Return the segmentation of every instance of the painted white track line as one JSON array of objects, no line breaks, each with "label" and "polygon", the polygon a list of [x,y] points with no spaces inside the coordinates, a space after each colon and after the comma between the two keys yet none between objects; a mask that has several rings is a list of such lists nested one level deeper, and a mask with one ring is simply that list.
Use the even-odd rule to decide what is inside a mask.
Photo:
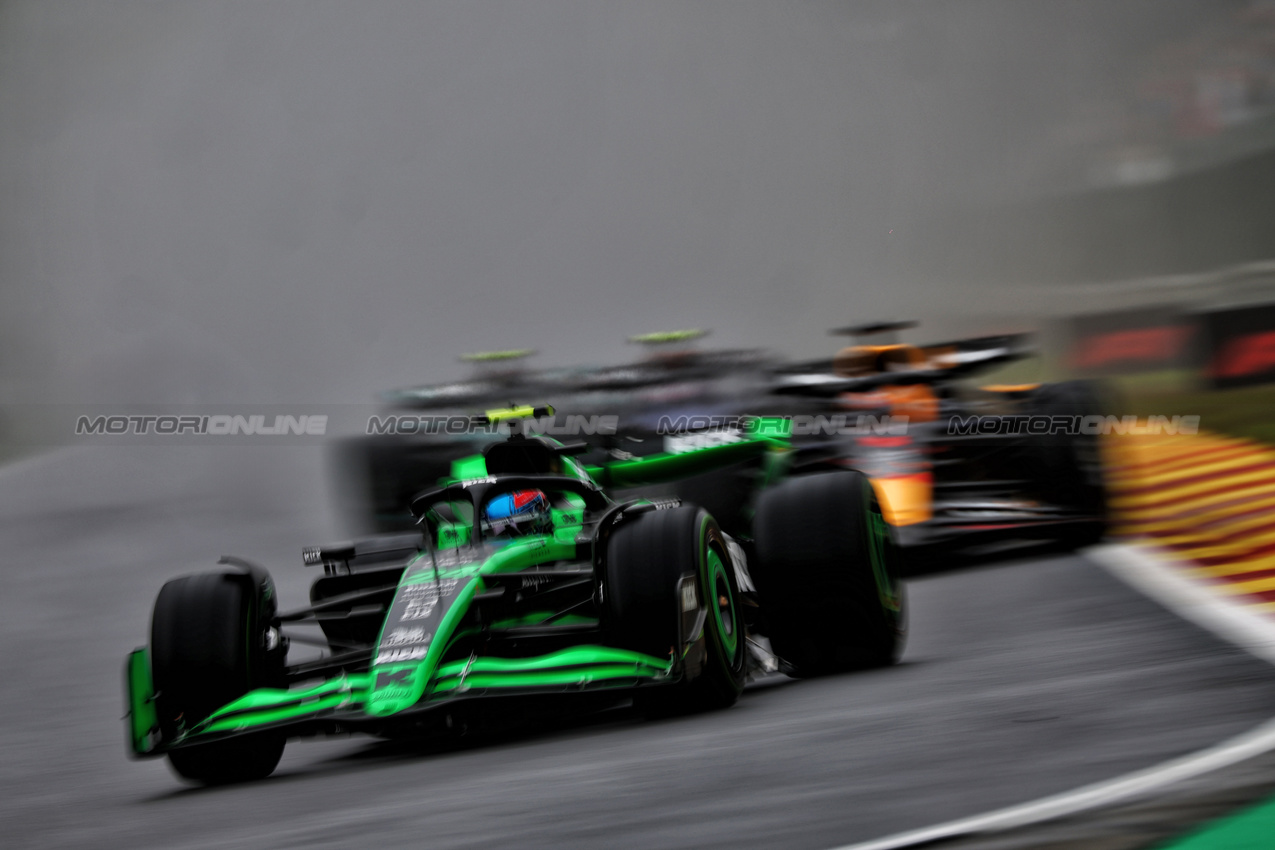
[{"label": "painted white track line", "polygon": [[1157,549],[1146,546],[1107,545],[1088,550],[1085,554],[1131,586],[1183,617],[1237,645],[1264,660],[1275,665],[1275,619],[1246,603],[1243,597],[1226,596],[1212,590],[1207,583],[1183,574],[1180,561]]},{"label": "painted white track line", "polygon": [[[1124,802],[1190,778],[1232,765],[1275,749],[1275,718],[1215,746],[1132,773],[1027,803],[861,843],[839,847],[834,850],[896,850],[954,838],[1013,829]],[[1132,586],[1182,616],[1267,661],[1275,664],[1275,620],[1252,610],[1242,601],[1214,594],[1185,576],[1163,556],[1146,547],[1123,545],[1106,545],[1086,550],[1084,554]]]}]

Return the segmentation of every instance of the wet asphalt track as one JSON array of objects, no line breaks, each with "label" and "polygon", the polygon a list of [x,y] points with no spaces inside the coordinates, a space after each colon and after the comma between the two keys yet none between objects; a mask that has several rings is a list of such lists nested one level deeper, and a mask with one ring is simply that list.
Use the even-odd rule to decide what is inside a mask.
[{"label": "wet asphalt track", "polygon": [[731,711],[649,724],[618,712],[591,722],[442,752],[357,738],[291,744],[274,778],[248,786],[203,791],[178,784],[161,761],[131,762],[124,758],[120,680],[123,655],[145,639],[151,601],[163,580],[232,552],[269,565],[285,603],[302,600],[309,576],[299,563],[300,546],[339,537],[328,515],[320,453],[312,448],[146,448],[78,449],[0,470],[0,523],[3,557],[0,735],[0,843],[7,847],[349,847],[680,847],[819,848],[883,835],[1063,791],[1207,746],[1275,715],[1275,677],[1268,668],[1140,598],[1080,556],[1021,560],[912,582],[912,634],[903,665],[893,669],[814,681],[778,681],[751,688]]}]

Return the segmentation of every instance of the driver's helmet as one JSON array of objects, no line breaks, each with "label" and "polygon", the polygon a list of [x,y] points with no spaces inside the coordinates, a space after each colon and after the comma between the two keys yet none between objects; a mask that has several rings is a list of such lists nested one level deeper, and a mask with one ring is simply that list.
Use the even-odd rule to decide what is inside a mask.
[{"label": "driver's helmet", "polygon": [[507,536],[519,536],[544,531],[549,521],[549,500],[543,491],[535,489],[513,491],[497,496],[488,502],[484,509],[484,516],[493,537]]}]

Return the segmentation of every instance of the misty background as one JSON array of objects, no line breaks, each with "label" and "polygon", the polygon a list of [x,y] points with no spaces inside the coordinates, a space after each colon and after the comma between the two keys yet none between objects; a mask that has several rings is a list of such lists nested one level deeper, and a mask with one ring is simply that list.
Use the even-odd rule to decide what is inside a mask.
[{"label": "misty background", "polygon": [[[266,437],[199,446],[162,439],[74,440],[66,416],[154,404],[167,413],[270,414],[374,409],[381,390],[465,376],[461,352],[533,347],[532,368],[625,362],[641,355],[628,335],[697,326],[713,329],[705,346],[764,347],[791,358],[829,356],[840,344],[828,327],[887,319],[920,319],[909,342],[1015,330],[1164,299],[1166,275],[1182,298],[1231,267],[1275,257],[1275,51],[1271,0],[524,0],[244,0],[0,0],[0,478],[0,521],[6,554],[0,621],[8,700],[0,703],[0,817],[12,842],[97,846],[314,842],[382,829],[389,843],[474,839],[475,822],[499,843],[615,841],[618,800],[671,813],[651,829],[734,840],[703,812],[740,813],[750,841],[831,845],[1089,784],[1236,735],[1269,713],[1268,674],[1082,562],[1059,560],[917,583],[910,653],[922,663],[788,692],[766,688],[740,722],[705,717],[671,737],[667,725],[516,742],[449,762],[449,791],[420,808],[438,760],[379,755],[342,740],[289,749],[282,786],[177,794],[164,765],[126,763],[121,754],[120,659],[147,638],[152,601],[164,580],[234,554],[271,567],[283,601],[309,598],[298,549],[347,536],[325,445]],[[773,745],[729,749],[743,728],[779,730]],[[855,804],[836,776],[884,776]],[[543,807],[547,789],[580,811],[563,840],[561,807]],[[1252,85],[1237,102],[1234,71],[1261,67]],[[515,800],[511,819],[489,817],[494,799]],[[684,768],[706,751],[711,775]]]},{"label": "misty background", "polygon": [[[989,207],[1080,191],[1075,118],[1152,46],[1198,29],[1246,4],[1198,0],[1027,2],[491,2],[181,2],[14,0],[0,4],[0,389],[4,403],[363,403],[387,387],[464,375],[459,353],[492,348],[538,348],[535,366],[618,362],[638,355],[623,339],[635,333],[695,326],[713,328],[713,345],[763,346],[793,357],[831,353],[827,327],[859,321],[918,317],[927,338],[1020,325],[1043,304],[1029,256],[1022,278],[995,280],[944,273],[946,251],[977,255],[1000,238]],[[936,216],[965,228],[919,227]]]}]

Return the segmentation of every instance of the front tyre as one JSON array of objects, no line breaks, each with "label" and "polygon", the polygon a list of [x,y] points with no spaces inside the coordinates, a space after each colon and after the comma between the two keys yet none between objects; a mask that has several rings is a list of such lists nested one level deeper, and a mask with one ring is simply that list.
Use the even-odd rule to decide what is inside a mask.
[{"label": "front tyre", "polygon": [[[266,643],[266,632],[274,618],[275,604],[272,584],[258,584],[252,576],[229,571],[188,576],[168,581],[159,592],[153,611],[150,646],[157,713],[162,738],[169,741],[190,729],[214,711],[255,688],[280,683],[283,662],[282,652]],[[261,732],[172,750],[167,754],[172,769],[183,778],[205,784],[219,784],[265,778],[277,767],[286,739],[280,731]]]},{"label": "front tyre", "polygon": [[[743,688],[746,673],[747,651],[738,586],[727,546],[718,525],[704,510],[690,506],[644,513],[616,528],[607,543],[605,592],[608,630],[615,645],[664,659],[681,652],[687,642],[691,645],[683,662],[689,674],[679,684],[637,691],[634,704],[647,715],[663,715],[725,708],[736,702]],[[697,611],[686,612],[680,591],[684,577],[694,584]],[[702,634],[682,634],[685,613],[702,614]]]}]

